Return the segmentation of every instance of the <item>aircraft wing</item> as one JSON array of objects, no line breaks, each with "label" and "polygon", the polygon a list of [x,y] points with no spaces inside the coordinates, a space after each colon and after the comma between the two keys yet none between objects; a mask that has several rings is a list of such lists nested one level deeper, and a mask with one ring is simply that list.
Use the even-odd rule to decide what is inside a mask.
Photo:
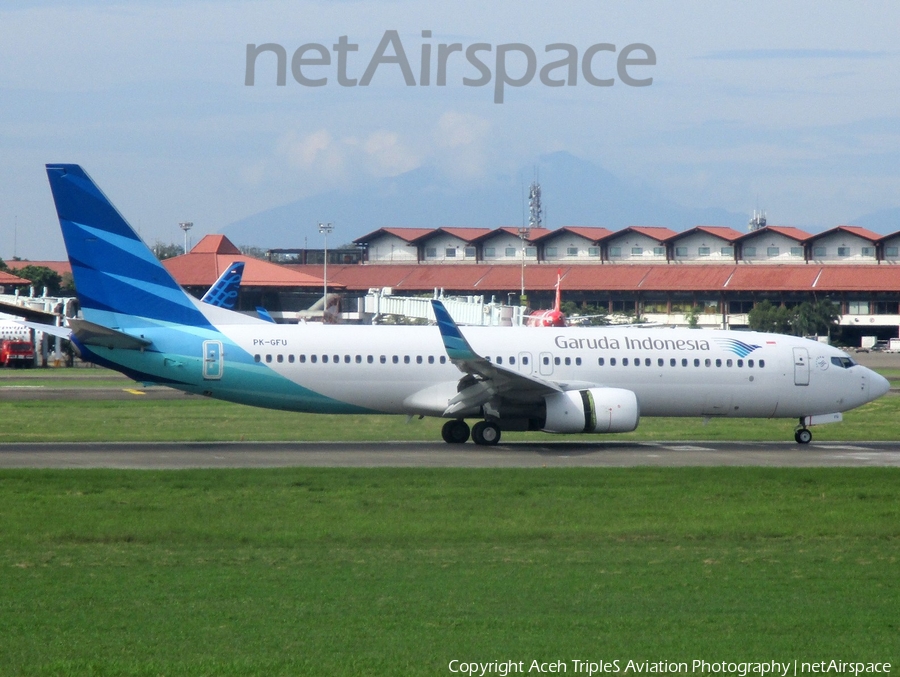
[{"label": "aircraft wing", "polygon": [[520,402],[530,402],[552,393],[562,392],[564,388],[559,384],[513,370],[491,362],[474,351],[440,301],[433,300],[432,304],[447,354],[453,364],[471,378],[463,380],[463,386],[456,396],[450,400],[445,416],[483,405],[498,397],[504,399]]}]

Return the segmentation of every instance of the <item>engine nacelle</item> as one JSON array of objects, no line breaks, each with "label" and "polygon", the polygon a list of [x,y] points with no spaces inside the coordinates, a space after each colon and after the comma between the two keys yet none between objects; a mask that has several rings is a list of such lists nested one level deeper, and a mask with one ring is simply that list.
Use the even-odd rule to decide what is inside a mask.
[{"label": "engine nacelle", "polygon": [[563,433],[604,433],[627,432],[634,430],[638,426],[640,416],[638,403],[635,393],[629,390],[616,388],[591,388],[586,390],[568,391],[545,396],[546,416],[542,430],[546,432]]}]

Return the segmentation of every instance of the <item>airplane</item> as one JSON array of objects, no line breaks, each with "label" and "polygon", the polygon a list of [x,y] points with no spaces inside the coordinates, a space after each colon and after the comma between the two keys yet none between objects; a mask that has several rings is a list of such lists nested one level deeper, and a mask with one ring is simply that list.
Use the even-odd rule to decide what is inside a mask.
[{"label": "airplane", "polygon": [[201,299],[202,302],[228,309],[233,309],[238,297],[240,286],[245,265],[243,262],[237,261],[228,266]]},{"label": "airplane", "polygon": [[561,271],[558,271],[558,278],[556,286],[556,292],[554,306],[551,310],[534,311],[526,317],[526,326],[531,327],[563,327],[567,326],[566,316],[561,310]]},{"label": "airplane", "polygon": [[[230,402],[299,412],[391,414],[445,418],[441,436],[448,443],[498,444],[504,430],[539,430],[550,433],[614,433],[635,430],[642,416],[796,418],[795,441],[805,445],[813,438],[808,426],[841,420],[842,413],[880,397],[890,389],[888,381],[833,347],[803,338],[764,333],[633,327],[561,328],[538,332],[522,327],[458,327],[440,301],[432,301],[438,326],[355,326],[320,324],[279,325],[202,302],[184,291],[81,167],[73,164],[49,164],[47,172],[83,315],[69,320],[72,339],[83,358],[140,380]],[[471,428],[465,419],[478,419]]]}]

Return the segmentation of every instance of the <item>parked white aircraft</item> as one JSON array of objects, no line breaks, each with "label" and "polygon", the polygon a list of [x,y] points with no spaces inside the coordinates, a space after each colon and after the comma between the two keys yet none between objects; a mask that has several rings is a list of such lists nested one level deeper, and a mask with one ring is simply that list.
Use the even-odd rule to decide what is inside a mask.
[{"label": "parked white aircraft", "polygon": [[448,418],[442,432],[446,442],[463,443],[471,436],[466,419],[480,419],[470,431],[476,444],[497,444],[502,430],[541,430],[553,433],[608,433],[634,430],[642,416],[798,418],[795,440],[803,444],[811,440],[810,424],[840,420],[840,413],[880,397],[890,389],[887,380],[833,347],[800,338],[760,333],[640,328],[466,328],[463,333],[438,301],[433,302],[438,327],[353,326],[320,324],[278,325],[201,302],[185,293],[87,175],[77,164],[46,166],[84,318],[70,321],[72,338],[84,358],[120,371],[140,381],[160,383],[189,392],[244,404],[303,412],[408,414]]}]

